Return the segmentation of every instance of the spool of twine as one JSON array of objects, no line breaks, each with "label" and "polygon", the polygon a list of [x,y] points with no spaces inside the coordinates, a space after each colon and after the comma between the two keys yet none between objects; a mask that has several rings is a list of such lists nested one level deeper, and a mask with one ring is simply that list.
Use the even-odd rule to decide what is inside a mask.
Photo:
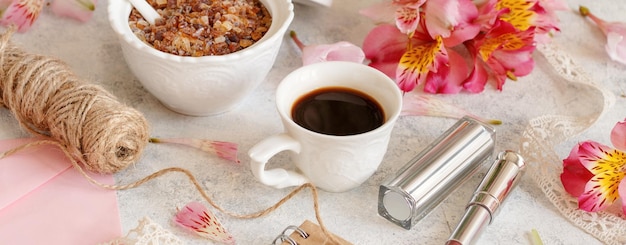
[{"label": "spool of twine", "polygon": [[107,174],[119,172],[138,161],[145,147],[149,142],[149,129],[147,121],[140,112],[117,101],[114,96],[101,87],[85,82],[73,73],[68,65],[55,58],[25,52],[9,41],[16,28],[12,27],[0,37],[0,105],[9,109],[16,118],[22,127],[34,135],[52,139],[33,142],[0,154],[0,159],[26,148],[44,144],[56,145],[65,153],[75,168],[91,183],[107,189],[122,190],[134,188],[168,173],[176,172],[184,174],[203,198],[212,206],[222,212],[234,217],[247,219],[260,217],[271,213],[306,188],[312,191],[315,215],[322,231],[331,244],[339,244],[334,236],[326,229],[320,214],[317,189],[312,183],[307,183],[293,190],[275,204],[258,212],[247,214],[239,214],[228,211],[215,203],[205,191],[192,173],[186,169],[175,167],[160,170],[128,185],[109,185],[101,183],[90,177],[77,162],[81,162],[86,169],[96,173]]},{"label": "spool of twine", "polygon": [[84,164],[85,168],[91,171],[104,174],[115,173],[138,161],[149,139],[148,123],[140,112],[117,101],[115,97],[99,86],[85,82],[75,75],[64,62],[54,58],[25,52],[9,41],[14,29],[10,29],[0,37],[0,104],[9,109],[19,122],[21,126],[36,136],[48,137],[56,141],[75,159]]}]

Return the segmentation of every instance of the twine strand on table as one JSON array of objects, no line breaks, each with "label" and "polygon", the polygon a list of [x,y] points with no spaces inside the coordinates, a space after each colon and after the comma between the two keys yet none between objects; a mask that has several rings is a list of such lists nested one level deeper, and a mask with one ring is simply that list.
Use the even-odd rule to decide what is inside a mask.
[{"label": "twine strand on table", "polygon": [[11,43],[10,38],[16,30],[14,26],[0,36],[0,105],[9,109],[23,128],[42,139],[20,146],[0,154],[0,159],[28,148],[49,144],[59,147],[71,163],[91,184],[113,190],[124,190],[138,187],[167,173],[177,172],[185,174],[204,199],[212,206],[222,212],[234,217],[247,219],[261,217],[274,211],[303,190],[308,188],[312,191],[315,215],[321,229],[328,240],[334,244],[339,244],[336,239],[325,227],[320,214],[317,189],[312,183],[307,183],[293,190],[279,201],[270,207],[255,213],[242,215],[231,212],[216,204],[204,190],[193,174],[188,170],[176,167],[162,169],[128,185],[109,185],[101,183],[89,176],[83,168],[101,174],[110,174],[118,172],[137,162],[149,140],[148,123],[140,112],[117,101],[115,97],[99,86],[87,83],[79,79],[66,64],[59,60],[46,56],[27,53]]},{"label": "twine strand on table", "polygon": [[25,145],[0,154],[0,159],[20,151],[24,148],[47,144],[53,145],[59,147],[70,161],[73,167],[79,171],[81,175],[85,177],[90,183],[103,188],[114,190],[124,190],[136,188],[148,182],[166,174],[175,172],[182,173],[187,177],[204,200],[219,211],[236,218],[249,219],[261,217],[266,215],[274,211],[291,199],[296,195],[307,188],[311,189],[313,200],[313,206],[316,219],[322,232],[330,244],[341,244],[330,231],[326,228],[322,219],[319,204],[319,195],[316,186],[311,183],[306,183],[294,189],[280,200],[271,206],[258,212],[247,214],[238,214],[227,210],[215,203],[202,187],[200,183],[190,171],[186,169],[177,167],[166,168],[153,173],[139,180],[129,184],[123,185],[112,185],[104,184],[91,177],[71,155],[59,142],[52,140],[41,140]]}]

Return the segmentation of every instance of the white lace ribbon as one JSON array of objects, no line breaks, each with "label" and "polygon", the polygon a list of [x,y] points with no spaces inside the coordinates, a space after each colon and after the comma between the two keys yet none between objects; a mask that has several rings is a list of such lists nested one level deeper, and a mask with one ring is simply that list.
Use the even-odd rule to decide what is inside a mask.
[{"label": "white lace ribbon", "polygon": [[568,218],[571,222],[606,244],[626,244],[626,220],[616,212],[604,211],[592,213],[580,210],[576,199],[567,193],[560,182],[560,175],[562,171],[562,159],[554,150],[556,145],[587,130],[613,106],[616,100],[614,94],[590,79],[583,71],[565,52],[561,52],[555,44],[539,45],[538,49],[558,74],[568,82],[582,84],[584,88],[596,90],[601,93],[601,101],[589,101],[597,104],[596,108],[600,109],[590,117],[576,117],[561,115],[545,115],[532,119],[524,131],[520,148],[520,152],[525,158],[529,164],[529,172],[533,178],[548,198],[564,216]]},{"label": "white lace ribbon", "polygon": [[184,244],[181,240],[169,231],[163,228],[158,224],[153,222],[150,218],[146,217],[140,220],[137,227],[129,231],[127,235],[123,237],[116,239],[106,243],[100,245],[157,245],[161,244],[166,245],[180,245]]}]

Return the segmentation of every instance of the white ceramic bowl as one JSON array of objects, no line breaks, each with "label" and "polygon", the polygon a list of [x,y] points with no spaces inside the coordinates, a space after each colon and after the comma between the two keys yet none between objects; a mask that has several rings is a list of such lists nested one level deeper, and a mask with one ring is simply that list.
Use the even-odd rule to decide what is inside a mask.
[{"label": "white ceramic bowl", "polygon": [[293,6],[291,0],[260,0],[268,10],[272,17],[271,27],[261,39],[251,46],[231,54],[215,56],[193,57],[179,56],[160,51],[143,42],[133,34],[128,24],[128,20],[132,7],[128,0],[108,0],[108,15],[111,26],[118,35],[125,60],[132,71],[146,89],[167,107],[176,112],[188,115],[203,116],[218,114],[231,110],[243,101],[247,96],[251,94],[266,77],[273,65],[278,53],[287,29],[294,17]]}]

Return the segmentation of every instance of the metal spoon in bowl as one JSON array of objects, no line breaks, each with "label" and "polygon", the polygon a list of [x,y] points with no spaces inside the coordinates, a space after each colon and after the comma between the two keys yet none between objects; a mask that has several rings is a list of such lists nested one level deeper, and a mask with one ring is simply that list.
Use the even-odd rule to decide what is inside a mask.
[{"label": "metal spoon in bowl", "polygon": [[154,25],[156,20],[161,18],[161,17],[157,11],[145,0],[129,0],[129,1],[140,13],[144,18],[150,25]]}]

